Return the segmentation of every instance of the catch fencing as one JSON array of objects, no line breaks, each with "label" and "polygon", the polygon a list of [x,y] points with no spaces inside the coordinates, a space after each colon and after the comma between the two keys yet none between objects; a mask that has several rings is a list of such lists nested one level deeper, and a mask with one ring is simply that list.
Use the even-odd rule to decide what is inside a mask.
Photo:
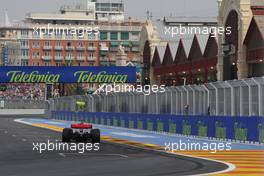
[{"label": "catch fencing", "polygon": [[[80,110],[88,112],[99,112],[122,113],[160,114],[183,115],[191,115],[196,116],[200,115],[221,116],[264,116],[264,77],[260,77],[258,78],[254,78],[242,80],[236,80],[221,82],[209,83],[202,85],[192,85],[173,87],[167,87],[165,92],[161,93],[151,93],[149,96],[142,93],[129,92],[121,93],[98,94],[82,96],[76,96],[64,97],[52,100],[51,101],[51,111],[78,111]],[[80,109],[76,103],[78,101],[85,102],[85,106]]]}]

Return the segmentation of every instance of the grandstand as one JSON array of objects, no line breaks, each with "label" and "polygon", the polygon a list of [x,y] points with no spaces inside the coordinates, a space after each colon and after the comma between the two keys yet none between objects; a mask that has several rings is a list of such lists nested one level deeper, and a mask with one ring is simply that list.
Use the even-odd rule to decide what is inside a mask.
[{"label": "grandstand", "polygon": [[0,99],[3,100],[44,100],[45,98],[45,84],[1,84],[0,95]]}]

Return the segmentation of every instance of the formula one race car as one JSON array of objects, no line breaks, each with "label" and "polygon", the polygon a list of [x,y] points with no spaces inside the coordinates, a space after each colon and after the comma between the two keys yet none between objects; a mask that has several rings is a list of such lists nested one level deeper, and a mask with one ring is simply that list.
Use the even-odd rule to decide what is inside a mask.
[{"label": "formula one race car", "polygon": [[62,138],[62,142],[69,142],[73,141],[80,142],[87,142],[91,141],[93,143],[100,143],[100,130],[98,129],[93,129],[93,128],[92,124],[87,124],[82,122],[78,124],[73,124],[72,123],[71,128],[65,128],[63,129]]}]

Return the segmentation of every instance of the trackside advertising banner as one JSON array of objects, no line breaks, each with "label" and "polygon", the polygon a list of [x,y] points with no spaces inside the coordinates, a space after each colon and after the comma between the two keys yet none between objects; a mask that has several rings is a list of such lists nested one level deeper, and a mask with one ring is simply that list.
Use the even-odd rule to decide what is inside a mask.
[{"label": "trackside advertising banner", "polygon": [[6,66],[4,67],[0,67],[0,83],[110,83],[108,84],[115,83],[132,83],[136,82],[136,68],[134,67],[74,67],[35,67],[31,66],[27,67],[15,66]]}]

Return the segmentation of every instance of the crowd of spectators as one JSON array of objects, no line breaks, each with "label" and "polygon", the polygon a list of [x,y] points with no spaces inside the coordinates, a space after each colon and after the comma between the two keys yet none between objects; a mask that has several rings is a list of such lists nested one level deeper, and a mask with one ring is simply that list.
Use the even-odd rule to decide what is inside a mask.
[{"label": "crowd of spectators", "polygon": [[0,99],[5,100],[44,100],[45,98],[45,84],[0,84],[1,87],[0,92]]}]

